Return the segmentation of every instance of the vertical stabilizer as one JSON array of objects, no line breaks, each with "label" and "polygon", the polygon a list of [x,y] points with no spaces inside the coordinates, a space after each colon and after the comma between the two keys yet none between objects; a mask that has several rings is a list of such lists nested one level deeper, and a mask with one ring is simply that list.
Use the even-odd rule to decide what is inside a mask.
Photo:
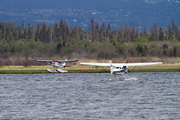
[{"label": "vertical stabilizer", "polygon": [[65,68],[66,67],[66,63],[64,63],[61,65]]},{"label": "vertical stabilizer", "polygon": [[112,61],[110,59],[110,68],[111,76],[113,74],[113,70]]}]

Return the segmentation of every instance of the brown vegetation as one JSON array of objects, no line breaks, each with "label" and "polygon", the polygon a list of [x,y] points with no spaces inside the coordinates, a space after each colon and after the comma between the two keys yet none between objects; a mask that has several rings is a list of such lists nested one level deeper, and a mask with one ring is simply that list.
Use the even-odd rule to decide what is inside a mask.
[{"label": "brown vegetation", "polygon": [[128,24],[124,25],[123,23],[120,29],[117,26],[116,30],[112,30],[109,23],[106,27],[104,23],[100,25],[98,21],[91,18],[90,26],[90,30],[84,30],[80,27],[74,26],[76,27],[71,28],[65,21],[61,19],[59,23],[54,23],[54,25],[47,26],[45,22],[41,26],[38,22],[37,26],[29,26],[25,24],[22,24],[21,28],[17,28],[11,24],[7,24],[6,22],[0,22],[0,66],[21,65],[26,67],[32,65],[45,65],[45,64],[36,62],[33,60],[38,59],[49,59],[53,60],[64,59],[79,59],[92,60],[98,62],[107,61],[111,59],[115,62],[156,62],[161,61],[168,64],[175,63],[179,63],[180,51],[180,31],[176,23],[175,24],[173,19],[172,25],[168,24],[166,33],[165,31],[155,23],[150,32],[145,28],[142,32],[139,28],[131,27]]}]

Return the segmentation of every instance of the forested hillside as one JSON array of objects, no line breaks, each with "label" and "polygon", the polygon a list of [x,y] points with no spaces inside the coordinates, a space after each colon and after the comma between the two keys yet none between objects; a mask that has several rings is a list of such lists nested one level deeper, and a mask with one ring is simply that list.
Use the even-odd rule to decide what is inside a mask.
[{"label": "forested hillside", "polygon": [[52,21],[52,23],[58,22],[61,18],[65,20],[71,27],[78,26],[82,26],[82,28],[89,29],[90,18],[92,17],[96,20],[98,20],[100,24],[105,23],[106,25],[110,23],[112,28],[116,28],[116,26],[121,27],[122,23],[127,24],[132,27],[134,25],[136,29],[140,26],[146,27],[150,30],[153,26],[155,22],[156,23],[163,28],[164,32],[166,29],[167,23],[171,23],[172,18],[180,25],[180,0],[65,0],[67,1],[61,0],[5,0],[1,0],[0,9],[0,21],[12,21],[18,23],[26,22],[27,23],[34,24],[46,22],[46,24],[50,25]]},{"label": "forested hillside", "polygon": [[106,27],[105,23],[99,24],[98,20],[91,18],[89,26],[90,26],[90,30],[84,30],[80,27],[71,27],[62,19],[57,23],[48,26],[45,22],[41,25],[38,23],[35,27],[27,24],[16,24],[12,22],[0,22],[0,57],[2,61],[0,63],[4,65],[13,64],[22,64],[21,58],[25,58],[25,60],[36,58],[49,58],[64,57],[69,59],[72,58],[105,59],[135,57],[180,57],[180,31],[177,24],[172,18],[172,23],[167,25],[167,31],[163,31],[163,29],[155,23],[149,32],[148,32],[146,27],[137,29],[133,26],[131,27],[127,24],[122,24],[121,28],[112,29],[109,23]]}]

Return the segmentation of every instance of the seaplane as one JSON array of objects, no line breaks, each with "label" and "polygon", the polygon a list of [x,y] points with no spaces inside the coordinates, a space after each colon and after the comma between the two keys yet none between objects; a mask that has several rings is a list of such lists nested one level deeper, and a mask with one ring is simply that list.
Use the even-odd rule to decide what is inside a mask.
[{"label": "seaplane", "polygon": [[[34,61],[40,62],[44,62],[49,64],[53,67],[58,68],[65,68],[67,63],[76,62],[79,60],[70,60],[64,59],[66,60],[36,60]],[[50,73],[56,73],[54,72],[64,73],[69,72],[67,70],[59,69],[55,70],[47,69],[46,71]]]},{"label": "seaplane", "polygon": [[[137,80],[137,78],[135,77],[131,77],[128,75],[126,74],[130,72],[130,70],[131,70],[137,66],[149,65],[162,64],[164,63],[162,62],[157,62],[141,63],[112,63],[111,59],[110,62],[111,63],[83,63],[83,62],[79,64],[84,65],[88,65],[101,66],[105,66],[110,67],[110,71],[111,75],[121,75],[124,79],[125,80]],[[129,70],[128,68],[129,66],[134,66]],[[110,78],[109,80],[111,80]]]}]

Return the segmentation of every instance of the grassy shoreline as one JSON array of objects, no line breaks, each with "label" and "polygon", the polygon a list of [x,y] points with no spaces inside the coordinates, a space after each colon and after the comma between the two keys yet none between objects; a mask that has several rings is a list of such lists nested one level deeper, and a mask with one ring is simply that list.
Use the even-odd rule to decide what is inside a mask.
[{"label": "grassy shoreline", "polygon": [[[4,67],[0,67],[0,74],[42,74],[49,73],[45,70],[48,69],[56,69],[49,66],[31,66],[27,67],[21,66],[2,66]],[[139,66],[130,71],[132,72],[180,72],[180,64],[163,64],[161,65],[143,66]],[[70,73],[108,73],[110,72],[109,67],[105,67],[89,66],[76,65],[72,65],[69,67],[64,68],[69,71],[67,72]],[[129,69],[131,69],[130,66]]]},{"label": "grassy shoreline", "polygon": [[[2,71],[1,69],[0,74],[47,74],[48,72],[44,70],[45,71],[37,70],[29,70],[25,71],[21,70],[14,70],[6,71],[8,70],[4,71]],[[79,71],[75,70],[74,71],[72,70],[67,72],[70,73],[110,73],[110,71],[106,70],[77,70]],[[132,70],[131,73],[136,72],[180,72],[180,70]],[[58,73],[54,73],[52,74],[57,74],[59,73],[57,72]],[[59,74],[63,74],[65,73],[60,73]],[[50,72],[49,74],[51,74]]]}]

